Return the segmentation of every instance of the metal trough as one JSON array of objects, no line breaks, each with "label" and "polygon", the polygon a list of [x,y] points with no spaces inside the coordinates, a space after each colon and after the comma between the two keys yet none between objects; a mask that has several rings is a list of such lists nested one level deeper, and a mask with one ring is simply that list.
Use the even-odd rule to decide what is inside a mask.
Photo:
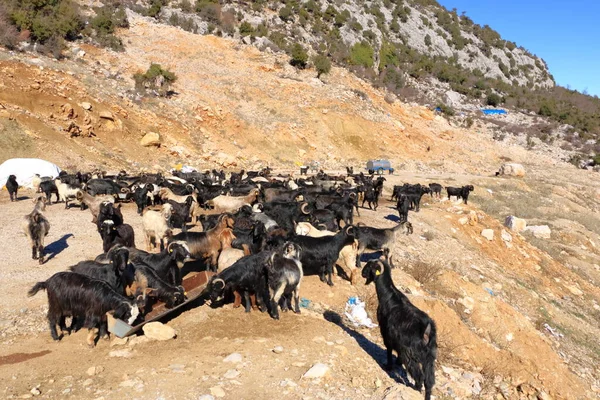
[{"label": "metal trough", "polygon": [[161,302],[155,303],[151,312],[145,315],[144,321],[134,326],[132,326],[119,319],[115,319],[111,314],[107,314],[108,331],[121,338],[131,335],[141,329],[146,323],[158,320],[172,312],[186,305],[200,296],[205,288],[210,278],[215,273],[206,271],[195,273],[190,273],[183,279],[182,284],[186,292],[187,301],[173,308],[166,308],[165,304]]}]

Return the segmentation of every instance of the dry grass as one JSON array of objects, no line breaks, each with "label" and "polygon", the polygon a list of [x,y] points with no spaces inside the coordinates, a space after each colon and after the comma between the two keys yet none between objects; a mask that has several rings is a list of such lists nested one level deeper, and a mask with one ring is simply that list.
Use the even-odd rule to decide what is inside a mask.
[{"label": "dry grass", "polygon": [[442,269],[441,262],[437,261],[426,261],[419,259],[412,261],[403,261],[399,267],[408,272],[414,279],[420,283],[425,286],[429,285],[435,282],[438,276]]}]

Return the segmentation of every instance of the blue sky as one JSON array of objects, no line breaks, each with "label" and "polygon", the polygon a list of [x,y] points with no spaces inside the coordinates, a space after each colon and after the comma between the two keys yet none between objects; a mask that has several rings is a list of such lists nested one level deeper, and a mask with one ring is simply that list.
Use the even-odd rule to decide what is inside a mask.
[{"label": "blue sky", "polygon": [[547,61],[550,71],[558,84],[582,92],[586,89],[589,94],[600,96],[600,0],[574,0],[568,1],[546,0],[508,0],[493,2],[489,0],[439,0],[437,1],[449,10],[456,8],[459,14],[463,11],[476,23],[489,26],[498,32],[504,39],[512,41]]}]

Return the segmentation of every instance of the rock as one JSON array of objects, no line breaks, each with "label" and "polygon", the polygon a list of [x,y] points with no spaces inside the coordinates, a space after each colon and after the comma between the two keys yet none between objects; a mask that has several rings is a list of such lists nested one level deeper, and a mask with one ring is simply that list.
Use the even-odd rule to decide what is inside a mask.
[{"label": "rock", "polygon": [[202,396],[198,397],[198,400],[215,400],[215,398],[211,395],[200,395]]},{"label": "rock", "polygon": [[111,341],[110,346],[112,347],[117,346],[121,346],[127,344],[129,340],[129,337],[119,338],[120,337],[116,337]]},{"label": "rock", "polygon": [[469,218],[467,217],[461,217],[458,221],[460,225],[465,225],[469,222]]},{"label": "rock", "polygon": [[80,105],[83,109],[88,111],[92,109],[92,107],[91,103],[87,102],[82,102]]},{"label": "rock", "polygon": [[128,343],[128,346],[132,347],[136,345],[146,343],[150,341],[151,340],[147,337],[143,335],[139,335],[141,336],[135,336],[130,339]]},{"label": "rock", "polygon": [[168,366],[170,368],[172,372],[177,373],[185,373],[185,365],[183,364],[172,364]]},{"label": "rock", "polygon": [[237,370],[233,369],[229,370],[223,375],[224,378],[229,379],[233,379],[237,378],[240,374],[241,373]]},{"label": "rock", "polygon": [[330,367],[325,364],[321,363],[318,363],[314,365],[307,371],[306,371],[302,378],[307,378],[314,379],[321,378],[327,375],[330,371]]},{"label": "rock", "polygon": [[491,229],[485,229],[481,231],[481,236],[485,237],[488,241],[492,241],[494,238],[494,231]]},{"label": "rock", "polygon": [[112,351],[109,353],[109,357],[128,358],[132,357],[133,354],[129,350],[125,349],[121,349],[123,350],[116,350]]},{"label": "rock", "polygon": [[217,387],[212,387],[208,390],[210,390],[212,396],[219,398],[225,397],[226,395],[225,391],[219,386],[215,386]]},{"label": "rock", "polygon": [[506,163],[501,166],[499,172],[498,170],[499,175],[506,175],[511,176],[522,177],[526,175],[523,165],[515,163]]},{"label": "rock", "polygon": [[30,392],[33,396],[37,396],[41,394],[41,391],[36,387],[37,388],[32,388],[30,391]]},{"label": "rock", "polygon": [[281,346],[278,346],[274,347],[272,351],[277,354],[281,354],[284,350],[285,349]]},{"label": "rock", "polygon": [[148,338],[157,340],[162,341],[168,340],[174,338],[176,335],[176,331],[171,327],[167,325],[163,324],[159,322],[150,322],[142,327],[144,333]]},{"label": "rock", "polygon": [[565,285],[566,288],[574,295],[578,296],[582,296],[584,293],[584,292],[574,285]]},{"label": "rock", "polygon": [[89,368],[88,368],[86,372],[88,376],[94,376],[99,374],[104,371],[104,367],[100,366],[93,366]]},{"label": "rock", "polygon": [[550,395],[543,391],[542,390],[539,394],[538,392],[537,398],[540,400],[553,400],[553,399]]},{"label": "rock", "polygon": [[474,304],[474,299],[470,297],[465,297],[458,300],[457,299],[457,303],[462,304],[465,308],[465,312],[469,313],[473,310]]},{"label": "rock", "polygon": [[109,111],[103,111],[99,113],[99,117],[103,119],[108,119],[106,120],[114,121],[114,117],[112,113]]},{"label": "rock", "polygon": [[479,222],[479,218],[476,212],[474,211],[470,211],[468,218],[469,222],[469,225],[474,226]]},{"label": "rock", "polygon": [[90,386],[93,382],[94,381],[90,378],[86,379],[82,384],[82,386],[87,387],[85,386]]},{"label": "rock", "polygon": [[157,146],[158,148],[161,144],[161,139],[159,134],[155,132],[149,132],[141,139],[140,144],[145,147]]},{"label": "rock", "polygon": [[536,238],[540,238],[549,239],[551,236],[551,229],[546,225],[542,225],[540,226],[530,226],[525,229],[525,231],[530,231]]},{"label": "rock", "polygon": [[512,240],[512,236],[508,232],[503,229],[501,232],[501,239],[506,242],[511,242]]},{"label": "rock", "polygon": [[504,225],[508,228],[514,232],[520,232],[527,228],[527,224],[526,220],[512,216],[507,216]]},{"label": "rock", "polygon": [[238,363],[242,361],[242,355],[238,353],[233,353],[223,359],[223,362],[230,363]]}]

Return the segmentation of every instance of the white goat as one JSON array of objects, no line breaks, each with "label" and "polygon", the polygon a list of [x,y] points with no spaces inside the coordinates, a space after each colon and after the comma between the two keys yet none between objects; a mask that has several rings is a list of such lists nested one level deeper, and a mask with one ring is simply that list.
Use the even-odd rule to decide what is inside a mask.
[{"label": "white goat", "polygon": [[172,234],[169,224],[172,214],[172,206],[167,203],[162,206],[161,212],[148,209],[144,210],[142,217],[146,245],[147,251],[151,251],[152,249],[151,245],[154,244],[154,249],[160,242],[160,250],[164,250],[164,238],[168,239]]}]

